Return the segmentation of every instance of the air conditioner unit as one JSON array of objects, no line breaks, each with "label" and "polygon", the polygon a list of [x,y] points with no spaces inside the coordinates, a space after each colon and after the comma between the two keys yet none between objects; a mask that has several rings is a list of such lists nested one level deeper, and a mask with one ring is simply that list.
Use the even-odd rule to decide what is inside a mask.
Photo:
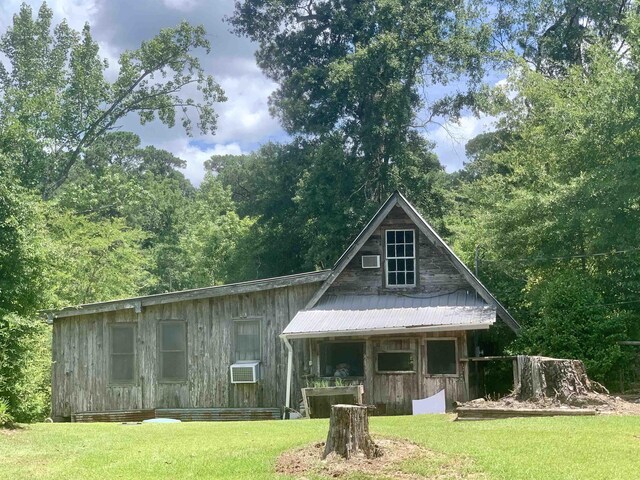
[{"label": "air conditioner unit", "polygon": [[365,269],[371,269],[380,268],[380,255],[362,255],[362,268]]},{"label": "air conditioner unit", "polygon": [[259,379],[259,367],[260,361],[240,361],[230,365],[231,381],[232,384],[257,383]]}]

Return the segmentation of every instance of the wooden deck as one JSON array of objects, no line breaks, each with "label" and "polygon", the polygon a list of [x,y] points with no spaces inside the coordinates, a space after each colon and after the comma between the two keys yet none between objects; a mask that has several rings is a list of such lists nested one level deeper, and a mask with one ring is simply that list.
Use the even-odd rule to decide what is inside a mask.
[{"label": "wooden deck", "polygon": [[167,409],[112,411],[106,412],[80,412],[73,414],[71,418],[71,422],[114,422],[118,423],[135,422],[156,418],[170,418],[180,420],[184,422],[195,421],[240,421],[263,420],[277,420],[281,418],[281,412],[279,408],[194,408],[190,409]]},{"label": "wooden deck", "polygon": [[455,411],[457,414],[457,420],[477,420],[498,419],[522,417],[541,417],[564,416],[592,416],[597,414],[597,410],[591,409],[536,409],[484,408],[458,407]]}]

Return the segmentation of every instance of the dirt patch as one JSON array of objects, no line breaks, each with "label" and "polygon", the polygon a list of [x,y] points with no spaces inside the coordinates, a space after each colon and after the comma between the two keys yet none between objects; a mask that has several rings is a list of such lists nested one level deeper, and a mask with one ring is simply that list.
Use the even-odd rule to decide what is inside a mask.
[{"label": "dirt patch", "polygon": [[599,414],[636,415],[640,415],[640,401],[629,401],[620,397],[599,393],[593,392],[588,394],[576,396],[565,401],[561,401],[554,398],[545,398],[533,401],[519,401],[512,395],[503,398],[499,400],[494,400],[476,399],[468,402],[457,404],[462,407],[483,408],[504,408],[516,410],[521,409],[556,409],[560,408],[565,409],[583,409],[587,408],[596,410]]},{"label": "dirt patch", "polygon": [[15,435],[19,433],[24,429],[20,427],[15,426],[17,427],[11,428],[0,428],[0,435],[7,436],[11,436]]},{"label": "dirt patch", "polygon": [[463,480],[482,480],[486,478],[483,474],[474,471],[471,459],[459,457],[452,458],[404,440],[375,437],[374,441],[382,450],[383,456],[369,460],[363,456],[345,460],[333,453],[324,460],[320,460],[325,444],[321,442],[285,452],[276,461],[276,473],[292,476],[297,479],[302,480],[317,478],[339,478],[357,474],[357,478],[415,480],[429,479],[434,480]]}]

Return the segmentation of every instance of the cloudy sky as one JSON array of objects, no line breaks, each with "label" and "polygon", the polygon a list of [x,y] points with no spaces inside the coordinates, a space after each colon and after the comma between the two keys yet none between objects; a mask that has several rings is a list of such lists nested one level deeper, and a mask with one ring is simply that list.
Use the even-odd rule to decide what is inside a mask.
[{"label": "cloudy sky", "polygon": [[[65,17],[72,27],[80,30],[86,21],[91,25],[93,37],[100,44],[102,56],[108,59],[115,75],[119,53],[126,49],[136,49],[143,40],[153,37],[161,28],[174,26],[183,19],[193,24],[204,24],[213,47],[211,55],[202,57],[202,63],[207,72],[213,74],[225,91],[228,101],[218,106],[219,126],[216,135],[187,137],[179,127],[170,129],[158,123],[139,126],[136,118],[125,119],[123,127],[139,134],[144,143],[168,150],[189,162],[185,173],[196,185],[204,175],[203,162],[213,154],[237,154],[254,150],[264,142],[285,140],[286,136],[275,119],[269,115],[267,104],[269,94],[275,89],[275,85],[260,72],[254,60],[255,45],[243,38],[239,38],[229,32],[229,27],[222,19],[233,10],[233,0],[49,0],[48,4],[53,9],[56,23]],[[464,146],[467,140],[491,127],[491,120],[466,116],[457,124],[431,127],[428,137],[437,144],[436,151],[448,171],[459,169],[465,159]],[[5,31],[23,0],[0,0],[0,31]],[[39,8],[41,1],[28,0],[35,10]]]}]

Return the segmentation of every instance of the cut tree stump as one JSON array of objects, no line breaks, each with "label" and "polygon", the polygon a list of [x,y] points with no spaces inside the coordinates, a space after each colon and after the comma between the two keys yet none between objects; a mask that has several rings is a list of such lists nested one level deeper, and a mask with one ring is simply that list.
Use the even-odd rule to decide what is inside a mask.
[{"label": "cut tree stump", "polygon": [[373,458],[381,456],[381,450],[373,441],[369,433],[368,414],[366,406],[356,405],[337,404],[331,407],[330,426],[324,452],[321,458],[326,458],[329,454],[334,453],[346,459],[348,459],[359,454],[363,455],[367,458]]},{"label": "cut tree stump", "polygon": [[565,359],[558,359],[536,356],[517,356],[517,362],[520,381],[515,393],[516,398],[521,401],[535,401],[547,398],[556,399],[563,403],[570,404],[573,399],[586,396],[595,392],[601,392],[606,389],[596,382],[589,381],[583,362],[579,360]]}]

